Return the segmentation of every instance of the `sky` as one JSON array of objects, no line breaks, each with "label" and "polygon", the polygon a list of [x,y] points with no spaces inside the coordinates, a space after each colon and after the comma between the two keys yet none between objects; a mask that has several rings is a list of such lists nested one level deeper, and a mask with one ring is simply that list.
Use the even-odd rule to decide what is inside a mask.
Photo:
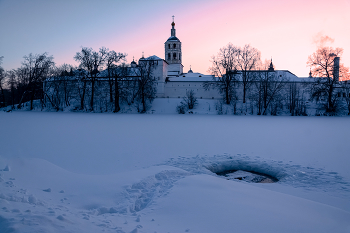
[{"label": "sky", "polygon": [[300,77],[308,77],[309,69],[306,64],[309,55],[316,51],[319,38],[328,37],[334,40],[328,42],[327,46],[344,48],[344,52],[340,62],[350,68],[350,0],[265,0],[176,0],[172,1],[152,0],[147,1],[141,0],[124,1],[120,0],[13,0],[0,0],[0,56],[4,57],[2,66],[6,70],[14,69],[20,67],[24,56],[30,53],[37,54],[46,52],[54,57],[55,65],[69,64],[78,65],[72,57],[84,47],[90,47],[97,51],[102,46],[118,52],[128,53],[127,62],[130,63],[133,59],[138,60],[144,52],[145,57],[155,55],[164,59],[164,43],[170,36],[172,16],[175,15],[175,22],[176,34],[182,43],[182,53],[184,72],[188,71],[191,65],[193,71],[207,74],[211,63],[211,57],[217,54],[220,49],[230,43],[237,46],[243,46],[249,44],[261,51],[262,60],[272,58],[276,69],[288,70]]}]

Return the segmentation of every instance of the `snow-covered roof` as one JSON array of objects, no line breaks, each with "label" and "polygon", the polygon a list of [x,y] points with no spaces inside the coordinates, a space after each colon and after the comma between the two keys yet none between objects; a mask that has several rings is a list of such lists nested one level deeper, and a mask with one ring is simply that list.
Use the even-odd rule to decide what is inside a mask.
[{"label": "snow-covered roof", "polygon": [[[189,81],[187,82],[200,81],[213,81],[214,76],[212,75],[205,75],[197,72],[193,73],[184,73],[179,75],[177,74],[172,74],[170,70],[168,73],[169,79],[169,81],[173,81],[184,82]],[[286,78],[286,81],[293,82],[314,82],[315,80],[314,78],[304,77],[298,77],[294,74],[287,70],[276,70],[274,71],[277,76]],[[241,81],[241,75],[238,75],[237,79]],[[254,70],[250,72],[263,72],[265,71],[261,71]]]},{"label": "snow-covered roof", "polygon": [[162,60],[164,59],[157,57],[159,56],[154,55],[152,56],[150,56],[146,58],[143,59],[147,60]]},{"label": "snow-covered roof", "polygon": [[172,36],[170,37],[169,37],[167,41],[176,41],[180,42],[180,41],[176,36]]},{"label": "snow-covered roof", "polygon": [[174,77],[170,77],[169,80],[170,81],[204,81],[213,81],[214,76],[212,75],[206,75],[199,73],[195,72],[197,73],[184,73],[178,76]]}]

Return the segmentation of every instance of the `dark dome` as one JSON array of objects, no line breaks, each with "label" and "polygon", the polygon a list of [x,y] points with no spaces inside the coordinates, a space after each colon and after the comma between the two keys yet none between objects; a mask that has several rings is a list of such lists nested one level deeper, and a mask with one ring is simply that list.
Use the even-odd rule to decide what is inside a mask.
[{"label": "dark dome", "polygon": [[176,41],[180,42],[181,41],[177,38],[178,37],[173,36],[169,37],[167,41]]}]

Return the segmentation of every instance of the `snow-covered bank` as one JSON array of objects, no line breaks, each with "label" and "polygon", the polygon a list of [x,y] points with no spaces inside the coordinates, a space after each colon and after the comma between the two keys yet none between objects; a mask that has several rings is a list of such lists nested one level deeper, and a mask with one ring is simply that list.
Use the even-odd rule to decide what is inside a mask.
[{"label": "snow-covered bank", "polygon": [[[348,167],[350,163],[350,145],[347,141],[350,137],[350,117],[286,117],[191,115],[152,115],[18,112],[5,113],[0,112],[0,144],[0,232],[56,232],[230,232],[234,229],[241,232],[350,232],[350,173]],[[228,180],[213,174],[214,170],[224,168],[253,169],[277,176],[280,181],[272,184],[257,184]]]}]

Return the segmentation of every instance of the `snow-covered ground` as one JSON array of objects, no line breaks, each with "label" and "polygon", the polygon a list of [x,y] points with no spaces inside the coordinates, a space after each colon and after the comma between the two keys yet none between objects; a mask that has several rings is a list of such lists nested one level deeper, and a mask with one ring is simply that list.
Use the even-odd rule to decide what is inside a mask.
[{"label": "snow-covered ground", "polygon": [[[121,114],[26,112],[0,112],[0,232],[146,232],[313,232],[350,232],[350,117],[291,117],[215,115],[214,105],[209,111],[210,103],[201,105],[196,111],[205,111],[201,114],[175,115],[176,104],[171,107],[174,114],[156,114],[160,113],[173,113],[156,105],[152,114]],[[276,183],[251,183],[216,175],[215,171],[238,170],[253,171],[270,175],[280,180]]]}]

